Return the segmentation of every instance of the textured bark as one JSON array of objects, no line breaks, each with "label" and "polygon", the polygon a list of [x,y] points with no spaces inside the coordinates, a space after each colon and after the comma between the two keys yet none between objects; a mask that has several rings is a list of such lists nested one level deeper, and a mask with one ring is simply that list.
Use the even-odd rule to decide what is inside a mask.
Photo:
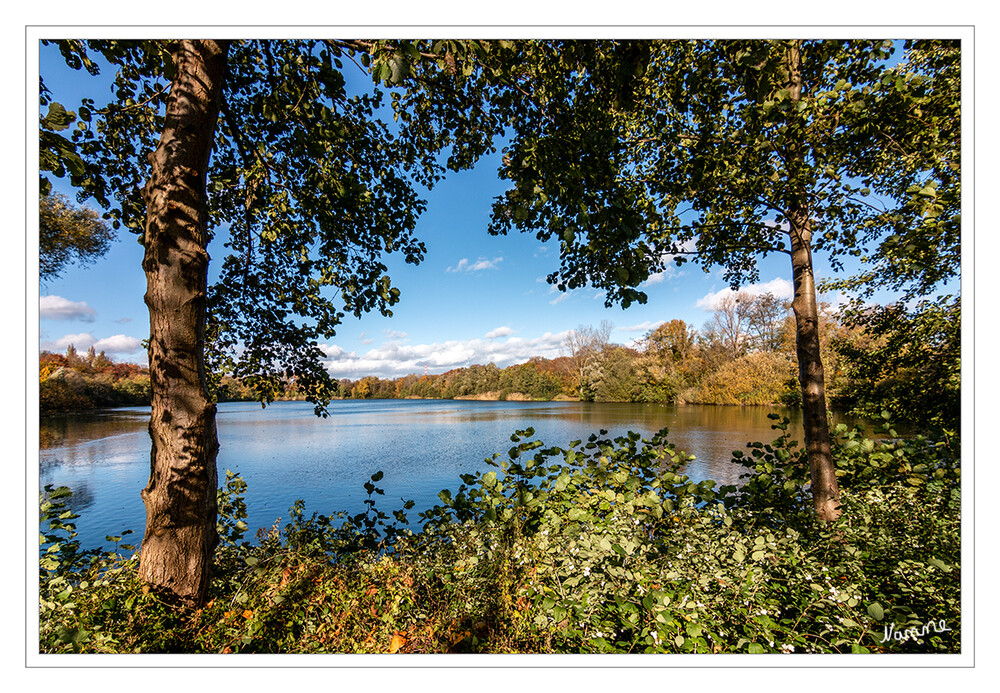
[{"label": "textured bark", "polygon": [[208,257],[206,175],[221,98],[228,45],[213,41],[180,41],[171,45],[176,71],[166,109],[164,128],[156,151],[150,155],[151,176],[143,192],[147,208],[143,266],[147,279],[146,302],[150,317],[149,366],[152,390],[152,411],[149,429],[152,443],[150,479],[141,494],[146,508],[146,526],[140,554],[140,578],[153,588],[189,604],[200,604],[206,595],[212,554],[216,545],[217,438],[214,406],[206,390],[204,354]]},{"label": "textured bark", "polygon": [[806,449],[810,467],[811,487],[815,511],[821,520],[830,521],[840,516],[839,487],[832,458],[825,392],[825,376],[820,354],[819,321],[811,254],[808,220],[802,218],[792,222],[791,236],[794,295],[792,306],[796,322],[796,348],[802,397],[802,410]]},{"label": "textured bark", "polygon": [[[792,307],[796,322],[796,349],[802,398],[803,427],[811,478],[811,489],[815,511],[821,520],[834,521],[840,514],[839,487],[832,458],[825,394],[825,377],[820,350],[818,309],[811,251],[811,230],[807,196],[804,190],[795,190],[793,184],[789,202],[790,238],[794,293]],[[787,51],[790,99],[793,104],[800,100],[802,89],[800,43],[794,42]],[[791,180],[805,167],[801,147],[793,147],[789,153]]]}]

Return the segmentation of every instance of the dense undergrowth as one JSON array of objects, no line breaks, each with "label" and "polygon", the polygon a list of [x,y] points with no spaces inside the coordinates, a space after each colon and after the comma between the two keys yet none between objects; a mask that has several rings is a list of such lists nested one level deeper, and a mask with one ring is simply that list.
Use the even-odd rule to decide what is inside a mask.
[{"label": "dense undergrowth", "polygon": [[140,585],[129,545],[108,553],[81,552],[65,500],[69,490],[47,488],[41,503],[43,530],[40,569],[40,651],[98,653],[432,653],[455,652],[506,653],[958,653],[961,648],[960,579],[960,457],[956,440],[900,439],[886,426],[879,440],[839,425],[835,453],[843,498],[843,517],[831,526],[813,520],[804,452],[786,433],[788,420],[777,420],[778,439],[769,444],[753,443],[733,456],[748,472],[740,488],[693,482],[681,472],[687,459],[667,441],[666,430],[646,441],[634,434],[611,440],[596,435],[562,450],[532,439],[532,430],[515,433],[509,453],[489,460],[497,470],[461,476],[462,485],[411,525],[407,506],[388,514],[378,508],[380,472],[367,483],[367,511],[356,516],[307,514],[301,502],[292,505],[289,523],[258,532],[256,542],[246,541],[245,482],[230,473],[219,493],[219,535],[210,600],[197,611],[175,608]]}]

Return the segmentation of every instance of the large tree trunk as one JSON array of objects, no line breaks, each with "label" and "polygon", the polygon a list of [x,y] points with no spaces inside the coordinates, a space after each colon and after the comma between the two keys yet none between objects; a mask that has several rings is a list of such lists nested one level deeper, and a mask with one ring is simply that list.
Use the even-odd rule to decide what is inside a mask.
[{"label": "large tree trunk", "polygon": [[203,602],[208,586],[210,561],[216,544],[217,438],[214,405],[207,394],[204,357],[208,255],[206,176],[220,104],[226,61],[227,43],[212,41],[181,41],[171,45],[176,71],[167,105],[163,132],[156,151],[150,155],[151,176],[143,192],[147,208],[143,267],[147,278],[146,302],[150,315],[149,366],[152,390],[152,411],[149,429],[152,443],[150,479],[142,494],[146,509],[146,527],[140,552],[140,578],[151,587],[190,605]]},{"label": "large tree trunk", "polygon": [[[807,196],[795,181],[805,168],[804,156],[801,148],[793,147],[789,153],[790,192],[789,211],[791,255],[793,274],[794,297],[792,307],[796,322],[796,350],[802,399],[803,426],[811,477],[811,489],[815,511],[820,519],[831,522],[840,516],[840,494],[832,457],[825,394],[824,370],[820,355],[819,320],[811,248],[811,227]],[[801,99],[802,86],[800,42],[794,40],[789,47],[787,54],[790,100],[794,105]]]}]

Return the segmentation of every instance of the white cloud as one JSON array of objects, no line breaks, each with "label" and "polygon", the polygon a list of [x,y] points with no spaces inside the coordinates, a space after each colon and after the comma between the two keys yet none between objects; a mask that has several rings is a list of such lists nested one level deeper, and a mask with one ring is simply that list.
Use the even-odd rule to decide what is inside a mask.
[{"label": "white cloud", "polygon": [[40,348],[45,351],[50,351],[60,353],[64,352],[71,344],[79,351],[84,351],[95,344],[97,340],[90,333],[80,333],[78,334],[69,334],[53,341],[44,341],[40,343]]},{"label": "white cloud", "polygon": [[323,361],[332,377],[356,379],[368,375],[389,378],[423,372],[425,364],[436,373],[476,364],[494,363],[501,368],[523,362],[534,356],[553,358],[563,355],[565,342],[568,332],[554,333],[547,332],[541,336],[533,339],[510,338],[504,341],[488,337],[415,345],[387,342],[360,355],[354,352],[347,352],[335,345],[320,345],[328,357]]},{"label": "white cloud", "polygon": [[39,317],[44,319],[63,320],[71,320],[76,319],[86,322],[93,322],[96,317],[96,311],[85,302],[75,302],[56,295],[50,295],[39,298]]},{"label": "white cloud", "polygon": [[[770,293],[779,298],[790,299],[794,296],[793,282],[780,278],[776,278],[768,282],[741,287],[739,291],[753,295],[761,295]],[[722,299],[735,293],[731,288],[727,287],[717,292],[708,294],[697,301],[695,307],[708,311],[712,311],[716,309]]]},{"label": "white cloud", "polygon": [[646,332],[655,328],[662,324],[662,321],[644,321],[644,322],[634,325],[626,327],[617,328],[618,330],[626,332]]},{"label": "white cloud", "polygon": [[446,268],[446,272],[472,272],[490,269],[496,269],[504,257],[497,257],[490,260],[481,255],[475,262],[471,262],[468,258],[463,258],[458,262],[456,266]]},{"label": "white cloud", "polygon": [[671,280],[685,275],[684,271],[678,269],[677,264],[672,264],[665,267],[663,271],[651,274],[641,286],[645,287],[659,284],[667,280]]},{"label": "white cloud", "polygon": [[392,340],[405,340],[409,335],[405,332],[400,332],[387,328],[382,330],[387,339]]},{"label": "white cloud", "polygon": [[492,339],[505,336],[508,336],[514,333],[513,329],[507,326],[503,326],[494,329],[486,333],[484,337],[487,339]]},{"label": "white cloud", "polygon": [[141,340],[120,334],[99,340],[94,344],[95,350],[99,352],[103,351],[109,354],[132,354],[143,350]]},{"label": "white cloud", "polygon": [[662,271],[652,274],[645,280],[641,286],[652,286],[684,275],[685,273],[681,271],[675,261],[675,259],[680,253],[689,254],[697,249],[697,237],[684,242],[678,249],[679,253],[666,253],[661,256],[661,261],[664,267]]},{"label": "white cloud", "polygon": [[352,359],[356,358],[356,352],[345,352],[343,348],[337,345],[321,345],[321,349],[325,352],[328,357],[334,359]]},{"label": "white cloud", "polygon": [[606,298],[606,292],[590,286],[583,287],[564,291],[559,289],[557,285],[553,284],[548,287],[547,295],[557,294],[557,296],[548,302],[552,305],[556,305],[571,298],[576,296],[587,297],[595,301],[604,301]]},{"label": "white cloud", "polygon": [[672,278],[676,270],[673,266],[669,266],[664,271],[652,274],[643,282],[642,286],[650,286],[662,283],[665,279]]},{"label": "white cloud", "polygon": [[839,291],[833,294],[823,294],[818,296],[818,300],[829,304],[831,311],[838,312],[849,304],[851,299],[848,295]]},{"label": "white cloud", "polygon": [[63,353],[72,344],[80,353],[93,346],[96,352],[104,351],[107,355],[116,354],[132,354],[142,351],[141,340],[121,334],[98,340],[91,333],[67,334],[59,339],[52,341],[44,341],[39,345],[42,350],[58,353]]}]

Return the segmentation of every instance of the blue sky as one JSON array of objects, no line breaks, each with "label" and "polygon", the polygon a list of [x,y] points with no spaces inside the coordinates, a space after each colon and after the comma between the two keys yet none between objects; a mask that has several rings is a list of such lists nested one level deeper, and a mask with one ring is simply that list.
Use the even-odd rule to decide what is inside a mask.
[{"label": "blue sky", "polygon": [[[562,294],[546,283],[544,277],[559,266],[557,243],[544,245],[527,233],[494,238],[486,232],[493,198],[503,193],[506,183],[496,177],[500,154],[482,159],[474,170],[449,175],[427,194],[428,208],[418,223],[417,236],[427,245],[426,261],[414,267],[393,256],[387,262],[394,285],[402,292],[392,318],[370,313],[360,320],[348,315],[333,339],[325,347],[332,376],[356,379],[367,374],[390,378],[411,373],[440,373],[452,368],[491,362],[503,367],[537,356],[552,358],[564,354],[566,333],[581,325],[598,325],[603,319],[614,323],[613,342],[629,344],[663,321],[679,318],[699,329],[710,317],[715,298],[729,290],[718,269],[708,273],[692,263],[652,277],[642,288],[650,297],[645,305],[605,308],[602,292],[586,288]],[[39,348],[63,353],[70,342],[81,352],[92,345],[117,360],[146,363],[140,342],[148,335],[148,318],[143,299],[145,280],[141,267],[142,247],[124,229],[108,254],[91,265],[67,268],[59,279],[41,285],[39,311]],[[57,52],[49,46],[41,51],[41,71],[57,100],[73,111],[86,90],[96,88],[101,81],[66,69]],[[760,262],[760,283],[748,289],[758,292],[769,290],[784,298],[791,298],[790,260],[781,254]],[[217,269],[223,250],[219,241],[209,249]],[[829,266],[816,257],[818,279],[829,276]],[[54,189],[72,197],[73,191],[60,180]],[[101,93],[92,96],[100,103]]]}]

